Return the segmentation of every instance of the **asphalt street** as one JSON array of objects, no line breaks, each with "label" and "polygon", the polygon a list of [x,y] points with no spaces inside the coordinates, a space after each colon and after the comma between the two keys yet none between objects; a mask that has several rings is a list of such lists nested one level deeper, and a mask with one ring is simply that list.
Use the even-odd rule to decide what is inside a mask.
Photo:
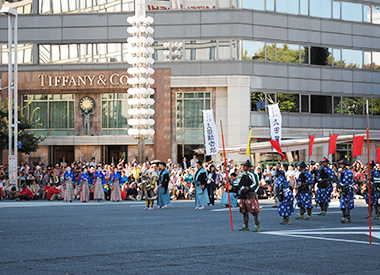
[{"label": "asphalt street", "polygon": [[[156,209],[152,211],[143,211],[144,202],[125,202],[113,203],[107,202],[82,204],[78,201],[71,203],[40,201],[24,202],[4,201],[0,202],[0,233],[1,241],[0,274],[380,274],[379,254],[380,250],[380,221],[373,220],[373,245],[369,245],[368,220],[364,219],[368,212],[368,208],[362,200],[355,200],[351,224],[340,224],[341,213],[338,208],[338,201],[333,201],[326,217],[317,216],[320,209],[314,210],[312,221],[294,220],[300,209],[296,209],[291,219],[292,225],[279,225],[281,219],[277,213],[277,209],[271,208],[273,201],[260,201],[262,210],[260,214],[262,233],[236,231],[242,226],[242,216],[236,207],[232,209],[234,231],[231,231],[228,208],[224,208],[219,203],[204,210],[194,210],[194,201],[173,201],[167,209]],[[254,228],[253,216],[249,224]]]}]

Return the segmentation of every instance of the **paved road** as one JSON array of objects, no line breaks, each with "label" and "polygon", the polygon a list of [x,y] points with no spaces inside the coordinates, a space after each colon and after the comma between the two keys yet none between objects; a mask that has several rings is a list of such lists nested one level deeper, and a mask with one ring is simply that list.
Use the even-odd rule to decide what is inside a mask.
[{"label": "paved road", "polygon": [[[263,231],[259,233],[236,231],[242,224],[242,217],[237,208],[233,209],[234,232],[230,227],[228,209],[218,205],[201,210],[194,210],[194,201],[173,201],[167,209],[156,209],[152,211],[142,211],[143,202],[99,203],[69,203],[40,201],[26,202],[0,201],[0,245],[1,249],[0,266],[0,274],[197,274],[380,274],[379,256],[380,250],[380,230],[379,221],[373,221],[373,246],[368,245],[368,220],[363,219],[368,211],[363,201],[356,200],[351,224],[340,224],[341,213],[338,208],[337,200],[333,202],[327,216],[319,217],[315,209],[312,221],[295,220],[298,209],[291,218],[292,225],[288,226],[278,225],[281,220],[275,209],[271,208],[271,201],[262,201],[261,224]],[[251,222],[253,228],[253,216]]]}]

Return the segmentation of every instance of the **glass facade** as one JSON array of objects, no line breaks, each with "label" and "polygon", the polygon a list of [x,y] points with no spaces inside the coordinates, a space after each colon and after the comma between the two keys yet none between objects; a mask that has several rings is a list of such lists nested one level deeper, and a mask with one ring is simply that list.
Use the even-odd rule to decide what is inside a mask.
[{"label": "glass facade", "polygon": [[114,94],[102,94],[102,135],[127,135],[127,131],[129,127],[127,123],[129,116],[127,112],[129,108],[127,101],[129,99],[129,95],[126,93],[118,93]]},{"label": "glass facade", "polygon": [[[32,50],[33,48],[32,44],[18,44],[17,51],[17,58],[18,64],[32,64],[33,60]],[[9,56],[9,52],[8,45],[0,45],[0,52],[1,50],[0,59],[0,64],[8,64]],[[13,49],[12,51],[12,60],[13,58]]]},{"label": "glass facade", "polygon": [[18,14],[32,14],[33,12],[32,8],[33,6],[33,0],[0,0],[0,8],[1,6],[6,7],[10,7],[16,9]]},{"label": "glass facade", "polygon": [[48,95],[44,95],[24,95],[23,98],[24,114],[28,119],[33,120],[39,119],[39,126],[35,129],[30,130],[39,134],[46,135],[74,135],[74,94],[60,94]]}]

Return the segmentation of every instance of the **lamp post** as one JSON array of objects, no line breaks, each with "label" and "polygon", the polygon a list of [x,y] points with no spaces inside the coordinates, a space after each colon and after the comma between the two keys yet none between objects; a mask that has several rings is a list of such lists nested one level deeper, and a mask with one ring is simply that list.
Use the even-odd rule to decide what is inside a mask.
[{"label": "lamp post", "polygon": [[[9,172],[9,177],[10,181],[13,185],[17,185],[17,174],[18,132],[18,73],[17,60],[18,28],[17,24],[18,18],[17,10],[9,7],[1,7],[0,13],[8,16],[8,48],[9,52],[8,57],[8,106],[9,128],[9,156],[8,160]],[[13,139],[13,155],[12,152],[12,132],[14,136]],[[12,49],[14,54],[12,60]],[[12,100],[14,105],[12,108]],[[13,30],[13,38],[12,35],[12,28]]]},{"label": "lamp post", "polygon": [[133,127],[127,131],[129,135],[138,140],[138,162],[141,163],[144,161],[145,139],[154,135],[155,131],[151,128],[156,122],[151,118],[155,112],[151,107],[156,102],[150,96],[154,95],[155,91],[149,87],[155,83],[154,79],[150,77],[155,71],[150,66],[155,63],[151,55],[155,52],[151,46],[155,40],[150,35],[154,33],[154,29],[150,26],[155,20],[151,17],[146,15],[146,0],[135,0],[135,15],[127,18],[127,22],[132,25],[126,31],[133,36],[127,38],[128,46],[128,52],[126,60],[132,67],[128,68],[128,73],[132,76],[128,80],[128,84],[133,87],[128,89],[128,93],[131,97],[127,103],[132,107],[128,110],[128,114],[133,117],[127,123]]}]

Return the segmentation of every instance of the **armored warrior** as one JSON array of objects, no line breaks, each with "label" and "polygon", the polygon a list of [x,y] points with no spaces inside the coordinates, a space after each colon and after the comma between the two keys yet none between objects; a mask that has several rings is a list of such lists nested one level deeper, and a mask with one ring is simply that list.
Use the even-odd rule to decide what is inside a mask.
[{"label": "armored warrior", "polygon": [[297,202],[298,207],[300,207],[300,215],[295,219],[303,219],[303,217],[307,208],[307,214],[308,216],[304,219],[307,220],[311,220],[312,211],[313,207],[312,202],[312,196],[310,188],[310,186],[314,183],[312,174],[307,170],[306,171],[307,166],[303,161],[296,166],[300,167],[300,173],[297,180],[297,185],[298,191],[296,196]]},{"label": "armored warrior", "polygon": [[285,177],[285,173],[282,171],[277,169],[273,174],[276,179],[276,195],[278,199],[279,203],[278,210],[279,215],[283,217],[283,221],[279,224],[286,225],[290,225],[289,217],[293,214],[294,208],[294,204],[293,206],[294,200],[293,193],[290,189],[289,185]]},{"label": "armored warrior", "polygon": [[87,172],[87,168],[83,167],[82,169],[82,173],[79,176],[78,181],[80,186],[81,194],[81,200],[82,202],[86,202],[89,201],[90,197],[90,193],[89,186],[91,183],[91,179],[88,173]]},{"label": "armored warrior", "polygon": [[93,176],[93,180],[94,190],[93,189],[94,200],[98,200],[99,203],[100,201],[105,199],[105,197],[103,189],[103,184],[106,184],[106,181],[104,175],[101,170],[101,166],[98,166],[96,171]]},{"label": "armored warrior", "polygon": [[249,213],[251,213],[254,217],[256,227],[252,232],[257,232],[261,231],[260,226],[260,221],[259,217],[260,209],[257,195],[256,193],[259,187],[259,181],[258,176],[249,168],[254,167],[249,160],[248,160],[243,163],[243,173],[239,174],[238,183],[237,183],[240,188],[240,192],[239,209],[243,215],[244,221],[244,226],[238,230],[241,231],[249,231]]},{"label": "armored warrior", "polygon": [[69,165],[66,169],[66,171],[64,174],[64,185],[63,187],[65,191],[64,194],[64,202],[70,201],[71,202],[72,202],[74,194],[73,184],[76,183],[75,175],[74,174],[71,170],[71,168]]},{"label": "armored warrior", "polygon": [[317,215],[325,216],[330,202],[330,197],[333,189],[332,188],[332,182],[337,179],[337,178],[334,172],[328,165],[329,160],[328,159],[324,157],[321,161],[322,166],[321,167],[318,172],[317,176],[318,184],[318,189],[316,193],[315,202],[320,205],[321,211],[322,212]]},{"label": "armored warrior", "polygon": [[159,177],[158,198],[157,202],[158,208],[167,208],[167,206],[170,202],[170,196],[168,188],[169,183],[170,179],[170,173],[166,168],[166,163],[164,162],[160,162],[159,165],[159,171],[160,169]]},{"label": "armored warrior", "polygon": [[145,169],[141,176],[141,181],[139,185],[140,189],[142,189],[144,198],[146,202],[146,207],[142,210],[153,210],[153,208],[154,200],[157,199],[157,185],[156,183],[158,179],[158,175],[155,169],[152,167],[156,165],[156,164],[151,165],[148,161],[146,164],[146,171]]},{"label": "armored warrior", "polygon": [[339,181],[340,195],[340,209],[342,210],[343,216],[341,222],[342,223],[351,223],[350,212],[354,207],[354,194],[353,189],[354,177],[352,171],[349,170],[347,166],[347,161],[344,159],[338,162],[342,171],[340,175]]},{"label": "armored warrior", "polygon": [[[376,165],[374,161],[371,161],[369,165],[370,171],[368,178],[370,180],[371,196],[370,203],[371,201],[371,218],[374,218],[379,219],[379,198],[380,196],[379,187],[378,181],[380,181],[380,174],[378,170],[374,169]],[[368,200],[369,196],[367,183],[365,186],[366,193],[365,198],[367,204],[369,203]],[[373,208],[375,211],[375,216],[373,216]],[[369,216],[365,217],[369,219]]]},{"label": "armored warrior", "polygon": [[114,169],[114,173],[112,173],[109,179],[109,182],[111,186],[111,202],[115,201],[119,202],[121,199],[121,195],[120,184],[122,181],[122,179],[120,173],[119,174],[116,166]]},{"label": "armored warrior", "polygon": [[203,210],[205,205],[209,203],[211,203],[210,202],[207,189],[207,172],[198,161],[196,165],[197,170],[196,171],[193,180],[193,184],[195,187],[195,209],[198,210]]}]

